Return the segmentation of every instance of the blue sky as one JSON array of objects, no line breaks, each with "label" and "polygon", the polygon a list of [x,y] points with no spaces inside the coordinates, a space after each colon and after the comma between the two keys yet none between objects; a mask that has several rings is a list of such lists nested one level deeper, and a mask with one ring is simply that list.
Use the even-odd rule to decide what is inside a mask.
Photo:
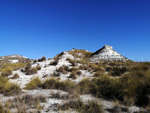
[{"label": "blue sky", "polygon": [[99,49],[104,45],[111,45],[116,51],[129,58],[136,61],[150,61],[150,0],[0,0],[0,56],[15,54],[20,54],[35,59],[44,56],[48,58],[53,57],[57,54],[63,51],[67,51],[73,48],[82,49],[86,49],[93,52]]}]

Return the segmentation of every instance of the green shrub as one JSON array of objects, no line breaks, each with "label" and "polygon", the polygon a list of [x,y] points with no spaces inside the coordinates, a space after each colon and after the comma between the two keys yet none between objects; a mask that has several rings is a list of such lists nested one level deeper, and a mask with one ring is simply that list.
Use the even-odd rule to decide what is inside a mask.
[{"label": "green shrub", "polygon": [[29,89],[28,90],[34,89],[38,87],[42,84],[39,78],[37,77],[33,78],[28,84],[27,83],[25,89]]}]

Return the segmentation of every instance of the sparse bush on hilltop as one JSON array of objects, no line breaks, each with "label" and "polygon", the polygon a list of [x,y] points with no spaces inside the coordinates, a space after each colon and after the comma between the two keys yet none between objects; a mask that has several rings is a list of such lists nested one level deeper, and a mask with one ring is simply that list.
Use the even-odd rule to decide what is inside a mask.
[{"label": "sparse bush on hilltop", "polygon": [[38,60],[34,60],[33,63],[39,62],[38,61]]},{"label": "sparse bush on hilltop", "polygon": [[38,62],[41,62],[46,60],[46,57],[44,56],[40,59],[38,59]]},{"label": "sparse bush on hilltop", "polygon": [[69,51],[69,55],[70,54],[77,58],[84,59],[85,59],[85,60],[89,58],[89,57],[92,53],[85,50],[79,49],[74,49],[73,51]]}]

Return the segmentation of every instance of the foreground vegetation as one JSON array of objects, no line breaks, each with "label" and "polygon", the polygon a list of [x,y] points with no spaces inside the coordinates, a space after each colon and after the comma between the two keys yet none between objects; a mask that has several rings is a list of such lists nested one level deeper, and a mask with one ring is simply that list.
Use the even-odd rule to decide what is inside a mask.
[{"label": "foreground vegetation", "polygon": [[0,64],[0,70],[1,76],[7,77],[8,76],[12,74],[12,70],[13,71],[26,67],[27,64],[25,63],[2,63],[4,64]]},{"label": "foreground vegetation", "polygon": [[7,96],[10,95],[18,94],[20,91],[20,89],[18,85],[10,82],[9,83],[8,79],[7,79],[4,77],[0,76],[0,93],[1,93]]},{"label": "foreground vegetation", "polygon": [[103,113],[103,111],[102,106],[97,103],[98,102],[92,101],[88,101],[88,103],[86,104],[80,100],[76,100],[78,101],[71,101],[63,105],[58,106],[58,109],[63,110],[74,109],[78,111],[80,113]]},{"label": "foreground vegetation", "polygon": [[[82,94],[91,94],[96,97],[99,98],[103,98],[107,100],[118,101],[122,104],[126,106],[137,105],[137,106],[141,106],[147,109],[150,105],[150,62],[108,62],[92,63],[88,63],[84,60],[75,61],[70,59],[66,59],[72,64],[72,68],[69,68],[65,66],[59,68],[57,71],[58,72],[65,74],[68,72],[72,73],[71,74],[70,78],[75,79],[79,76],[76,75],[81,75],[80,69],[85,70],[87,70],[95,75],[92,79],[83,79],[81,82],[77,83],[72,82],[71,80],[62,81],[58,80],[59,74],[55,74],[50,78],[44,81],[42,81],[38,78],[34,78],[26,85],[25,89],[30,90],[38,88],[45,89],[58,89],[66,91],[70,93],[71,94],[76,94],[76,96]],[[19,86],[13,83],[9,82],[7,77],[12,74],[12,71],[18,69],[25,68],[24,72],[29,75],[32,74],[36,73],[41,68],[38,66],[34,68],[31,68],[30,64],[24,64],[16,63],[14,64],[6,64],[1,66],[0,69],[1,74],[0,79],[0,93],[5,95],[7,96],[17,94],[21,91],[20,90]],[[102,109],[101,106],[96,103],[90,101],[87,105],[83,103],[80,100],[75,102],[73,101],[64,105],[57,107],[61,110],[71,109],[75,109],[80,112],[83,113],[85,112],[90,113],[90,112],[94,113],[98,112],[102,113]],[[4,113],[4,110],[0,104],[0,112]],[[76,67],[77,62],[78,63],[83,64],[79,66],[81,67]],[[18,77],[18,75],[15,75],[14,78]]]},{"label": "foreground vegetation", "polygon": [[[64,90],[70,92],[76,92],[80,94],[92,94],[96,97],[100,98],[104,98],[108,100],[118,100],[125,105],[136,105],[145,107],[150,105],[150,97],[149,99],[150,93],[150,63],[146,62],[144,63],[128,63],[124,64],[122,63],[110,64],[106,64],[105,68],[107,69],[109,67],[110,68],[107,74],[101,73],[96,73],[96,78],[95,76],[92,80],[86,79],[83,80],[77,84],[76,84],[69,80],[64,81],[60,81],[54,78],[47,79],[45,82],[41,83],[41,81],[37,78],[30,82],[29,84],[34,83],[33,88],[37,87],[39,87],[43,89],[59,89]],[[114,67],[116,68],[112,67],[117,65],[119,65],[119,67]],[[114,73],[117,73],[115,77]],[[28,89],[32,89],[32,88],[27,88]],[[95,68],[95,69],[99,71],[99,70]],[[28,85],[27,83],[27,87],[28,87]],[[29,85],[29,86],[33,86],[31,85]],[[96,64],[99,65],[101,64]]]}]

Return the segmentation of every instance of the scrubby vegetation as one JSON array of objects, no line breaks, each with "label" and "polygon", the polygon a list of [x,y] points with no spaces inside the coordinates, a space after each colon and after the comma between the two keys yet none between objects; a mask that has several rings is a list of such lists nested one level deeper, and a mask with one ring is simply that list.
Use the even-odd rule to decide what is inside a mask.
[{"label": "scrubby vegetation", "polygon": [[31,64],[27,64],[27,65],[23,71],[24,73],[25,71],[26,75],[30,75],[38,73],[36,72],[42,68],[38,65],[35,67],[31,67]]},{"label": "scrubby vegetation", "polygon": [[71,91],[75,89],[76,86],[75,83],[74,83],[69,80],[64,81],[60,81],[54,78],[50,78],[52,79],[48,79],[42,83],[40,87],[44,89],[58,89],[71,92]]},{"label": "scrubby vegetation", "polygon": [[89,58],[92,53],[88,51],[80,49],[74,49],[71,51],[69,51],[69,54],[73,55],[74,57],[84,59],[85,60]]},{"label": "scrubby vegetation", "polygon": [[38,62],[41,62],[46,60],[46,57],[44,56],[40,59],[38,59]]},{"label": "scrubby vegetation", "polygon": [[0,113],[10,113],[10,111],[6,109],[4,109],[4,108],[0,103]]},{"label": "scrubby vegetation", "polygon": [[65,59],[70,62],[69,63],[72,65],[70,66],[75,66],[76,65],[75,60],[73,60],[69,58]]},{"label": "scrubby vegetation", "polygon": [[90,101],[86,104],[81,101],[82,100],[78,100],[76,101],[70,101],[70,102],[65,104],[61,106],[58,106],[58,109],[65,110],[72,109],[76,110],[80,113],[103,113],[103,111],[102,106],[98,104],[98,103],[94,101]]},{"label": "scrubby vegetation", "polygon": [[58,72],[64,74],[68,74],[66,73],[70,71],[68,70],[70,70],[68,66],[60,66],[62,67],[58,67],[60,68],[56,70]]},{"label": "scrubby vegetation", "polygon": [[[133,104],[140,106],[149,106],[150,104],[150,63],[137,63],[133,62],[121,63],[113,62],[115,63],[111,63],[103,64],[104,63],[98,64],[88,64],[86,65],[88,69],[94,69],[93,72],[95,72],[95,76],[91,80],[87,79],[83,79],[82,81],[77,84],[74,83],[69,80],[65,81],[60,81],[54,78],[48,79],[40,85],[37,86],[44,89],[59,89],[71,92],[73,91],[78,93],[81,94],[92,94],[96,97],[100,98],[104,98],[108,100],[118,100],[125,105],[135,105]],[[64,66],[59,68],[59,72],[61,72],[65,74],[68,70],[69,71],[73,74],[71,74],[71,78],[77,77],[79,70],[80,72],[79,68],[75,68],[75,67],[68,69],[68,68]],[[104,73],[104,69],[105,70],[109,72],[108,73]],[[109,67],[112,69],[108,70],[107,70],[108,68]],[[118,77],[116,79],[116,76],[120,76]]]},{"label": "scrubby vegetation", "polygon": [[[74,55],[78,58],[84,57],[80,60],[74,60],[67,58],[66,60],[70,62],[71,65],[67,66],[58,66],[56,70],[51,76],[53,76],[42,82],[38,77],[34,78],[28,83],[24,89],[30,90],[38,88],[45,89],[57,89],[66,91],[70,94],[75,94],[79,95],[84,94],[91,94],[95,97],[113,101],[118,101],[122,104],[126,106],[137,105],[146,108],[150,107],[150,62],[130,62],[132,61],[126,62],[101,62],[97,63],[87,62],[88,56],[92,53],[80,51],[80,54],[74,54],[79,50],[70,51],[70,54]],[[22,68],[22,72],[23,72],[27,75],[32,75],[38,73],[36,72],[42,68],[38,64],[36,67],[32,67],[30,63],[29,64],[21,63],[16,63],[12,64],[4,64],[0,66],[0,93],[6,96],[12,95],[20,93],[20,89],[18,85],[15,84],[8,81],[8,78],[15,79],[22,75],[20,75],[11,72]],[[59,106],[58,108],[62,110],[73,109],[77,110],[78,112],[85,113],[83,112],[90,113],[95,113],[99,112],[99,113],[103,112],[102,108],[99,104],[94,102],[90,102],[86,104],[79,100],[80,101],[71,101],[68,103]],[[82,74],[85,70],[93,74],[93,76],[88,77],[77,83],[73,82],[75,78],[76,79],[81,75],[84,77]],[[54,66],[58,64],[59,58],[55,58],[55,60],[49,64]],[[70,80],[61,81],[60,76],[62,73],[64,77],[67,73],[66,79]],[[4,110],[0,104],[0,112],[4,113]],[[57,94],[53,95],[53,97],[62,98]],[[43,57],[39,61],[43,61],[47,59]],[[13,74],[12,78],[8,76]],[[50,77],[46,72],[47,77]],[[24,98],[29,98],[28,96]]]},{"label": "scrubby vegetation", "polygon": [[18,94],[20,91],[20,90],[19,86],[15,84],[8,81],[9,80],[4,77],[0,76],[0,93],[1,93],[7,96],[10,95]]},{"label": "scrubby vegetation", "polygon": [[[127,73],[119,78],[114,78],[107,74],[101,75],[97,77],[90,81],[91,80],[84,80],[79,83],[80,86],[82,86],[81,88],[82,92],[87,93],[92,93],[94,96],[107,99],[110,100],[116,100],[116,99],[123,102],[125,104],[135,104],[139,106],[146,106],[150,105],[150,97],[149,99],[150,93],[150,68],[149,70],[150,63],[134,63],[134,65],[130,65],[130,69],[128,69],[128,73]],[[120,73],[120,70],[116,70],[119,71]]]},{"label": "scrubby vegetation", "polygon": [[27,84],[26,85],[25,89],[30,89],[28,90],[34,89],[40,86],[41,84],[41,82],[39,78],[37,77],[35,78],[34,78]]},{"label": "scrubby vegetation", "polygon": [[16,72],[13,76],[12,78],[11,76],[11,79],[15,79],[19,78],[19,76]]},{"label": "scrubby vegetation", "polygon": [[9,64],[11,63],[7,64],[1,64],[0,67],[0,71],[2,76],[6,77],[12,74],[12,71],[23,68],[26,66],[26,63],[15,63]]},{"label": "scrubby vegetation", "polygon": [[58,64],[59,59],[55,58],[55,60],[51,63],[49,64],[55,66]]},{"label": "scrubby vegetation", "polygon": [[42,110],[42,105],[41,107],[40,103],[45,102],[46,102],[46,98],[45,97],[41,95],[42,96],[33,95],[35,96],[31,95],[25,95],[21,96],[18,96],[11,100],[7,103],[6,103],[5,107],[8,109],[17,109],[18,112],[16,113],[22,113],[31,112],[31,111],[29,111],[27,110],[32,109],[32,111],[33,112],[36,113],[40,113],[41,108]]}]

